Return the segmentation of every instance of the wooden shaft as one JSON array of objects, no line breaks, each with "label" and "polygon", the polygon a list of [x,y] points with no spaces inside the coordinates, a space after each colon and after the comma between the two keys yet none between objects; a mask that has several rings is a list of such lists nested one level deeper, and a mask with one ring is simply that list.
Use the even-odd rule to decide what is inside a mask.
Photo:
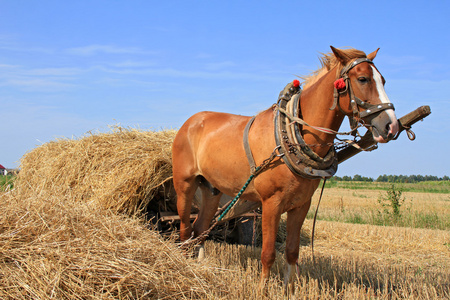
[{"label": "wooden shaft", "polygon": [[[422,106],[413,111],[398,119],[399,125],[399,133],[406,129],[410,129],[412,125],[426,117],[431,113],[430,107],[426,105],[427,106]],[[349,147],[345,148],[337,153],[338,163],[341,163],[357,154],[363,150],[361,150],[356,148],[352,146],[347,146]],[[372,131],[367,131],[366,133],[357,144],[362,148],[365,149],[376,144],[377,143],[373,140]]]}]

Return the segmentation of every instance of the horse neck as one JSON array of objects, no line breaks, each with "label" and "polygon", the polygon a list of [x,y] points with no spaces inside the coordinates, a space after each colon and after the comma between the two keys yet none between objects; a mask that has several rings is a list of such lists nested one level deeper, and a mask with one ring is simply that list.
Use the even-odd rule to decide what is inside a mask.
[{"label": "horse neck", "polygon": [[[338,131],[345,116],[337,109],[329,110],[333,103],[333,97],[334,87],[333,83],[335,79],[335,69],[332,69],[314,84],[303,91],[301,98],[300,105],[302,116],[306,123],[315,126],[327,128]],[[333,142],[335,138],[335,135],[324,133],[313,129],[307,126],[303,126],[302,132],[304,140],[308,144],[314,145],[319,144],[324,146],[312,147],[312,148],[319,156],[325,156],[331,146],[325,146]]]}]

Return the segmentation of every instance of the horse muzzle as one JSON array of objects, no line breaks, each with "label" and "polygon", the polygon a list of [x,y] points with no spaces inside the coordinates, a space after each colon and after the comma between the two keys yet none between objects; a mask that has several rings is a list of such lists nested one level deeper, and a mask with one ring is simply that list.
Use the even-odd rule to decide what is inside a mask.
[{"label": "horse muzzle", "polygon": [[373,138],[377,143],[386,143],[395,137],[399,129],[399,125],[394,113],[393,110],[385,110],[373,117],[370,121]]}]

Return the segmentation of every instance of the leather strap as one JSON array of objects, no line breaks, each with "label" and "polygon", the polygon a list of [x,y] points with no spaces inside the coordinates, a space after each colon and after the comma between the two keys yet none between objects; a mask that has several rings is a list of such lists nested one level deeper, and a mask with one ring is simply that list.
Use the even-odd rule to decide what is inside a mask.
[{"label": "leather strap", "polygon": [[246,126],[244,130],[243,141],[243,143],[245,151],[250,167],[251,174],[255,174],[256,169],[256,165],[250,148],[249,142],[248,140],[250,127],[251,127],[256,117],[257,116],[253,116],[249,121]]}]

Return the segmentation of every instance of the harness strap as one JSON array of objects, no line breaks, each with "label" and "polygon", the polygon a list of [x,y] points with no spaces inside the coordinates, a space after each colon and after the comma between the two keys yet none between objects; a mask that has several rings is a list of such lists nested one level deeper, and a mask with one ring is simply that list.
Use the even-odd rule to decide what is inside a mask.
[{"label": "harness strap", "polygon": [[253,157],[250,147],[248,138],[249,136],[249,131],[256,117],[257,116],[253,116],[249,121],[246,126],[244,130],[243,141],[243,143],[245,151],[250,167],[251,173],[252,175],[255,174],[256,170],[256,164]]},{"label": "harness strap", "polygon": [[328,134],[343,135],[349,135],[353,132],[352,131],[348,132],[341,132],[335,131],[331,129],[317,126],[314,126],[309,124],[302,119],[291,114],[284,109],[279,106],[275,108],[278,110],[286,116],[291,122],[300,124],[301,125],[310,127],[318,131],[323,132]]}]

